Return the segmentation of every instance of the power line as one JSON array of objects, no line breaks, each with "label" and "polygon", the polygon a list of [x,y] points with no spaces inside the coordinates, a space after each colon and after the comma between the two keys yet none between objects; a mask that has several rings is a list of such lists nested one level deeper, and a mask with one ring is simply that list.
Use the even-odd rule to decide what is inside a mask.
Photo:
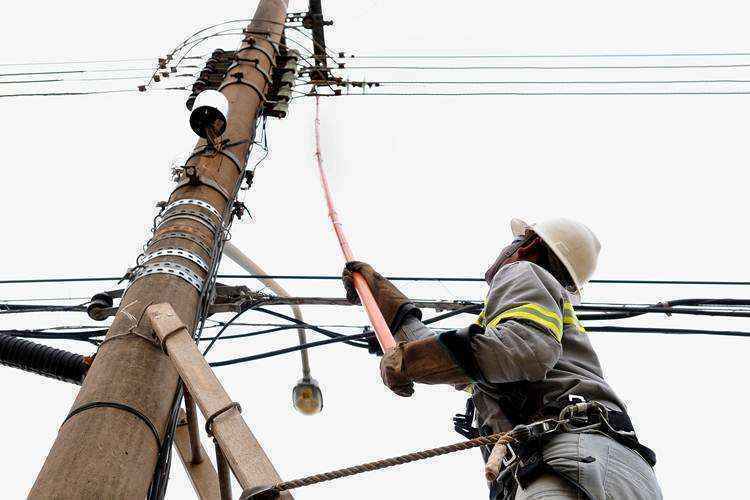
[{"label": "power line", "polygon": [[710,335],[719,336],[742,337],[750,337],[750,332],[740,331],[732,331],[724,330],[720,331],[712,330],[688,329],[662,328],[634,327],[604,326],[586,326],[585,329],[589,332],[631,333],[647,333],[679,335]]},{"label": "power line", "polygon": [[123,62],[142,62],[155,61],[155,58],[151,57],[152,58],[131,58],[115,59],[93,60],[54,61],[38,61],[32,62],[10,63],[0,63],[0,67],[27,66],[61,65],[80,64],[116,63]]},{"label": "power line", "polygon": [[[0,84],[33,84],[38,83],[61,82],[78,82],[101,81],[128,80],[142,80],[150,75],[142,75],[140,76],[104,77],[98,78],[64,78],[54,79],[30,80],[0,81]],[[190,74],[178,74],[174,75],[171,75],[170,78],[193,77],[196,75]]]},{"label": "power line", "polygon": [[640,58],[663,57],[743,57],[750,56],[750,52],[704,52],[700,53],[678,52],[665,52],[661,53],[595,53],[573,54],[552,53],[542,54],[476,54],[472,55],[456,54],[417,54],[413,55],[391,54],[361,55],[353,54],[343,57],[347,59],[474,59],[527,58]]},{"label": "power line", "polygon": [[[117,89],[115,90],[83,91],[79,92],[56,92],[32,93],[0,94],[0,98],[24,97],[53,96],[79,96],[88,95],[105,94],[122,93],[139,92],[139,89]],[[184,87],[166,87],[168,88],[153,89],[156,90],[164,91],[181,90],[189,90]],[[86,280],[78,280],[81,281],[88,281]]]},{"label": "power line", "polygon": [[[633,284],[656,285],[693,285],[716,286],[750,286],[750,281],[689,280],[657,280],[635,279],[592,279],[589,283],[598,284]],[[104,277],[39,278],[0,280],[0,284],[28,284],[51,283],[84,282],[123,281],[123,276],[106,276]],[[265,275],[243,274],[219,274],[217,278],[228,279],[257,279],[261,278],[297,280],[341,280],[341,276],[333,275]],[[394,281],[435,282],[443,281],[448,282],[485,282],[484,278],[472,277],[445,277],[423,276],[390,276],[386,279]]]},{"label": "power line", "polygon": [[400,70],[579,70],[583,69],[590,70],[604,69],[608,70],[617,69],[697,69],[720,68],[745,68],[750,67],[750,64],[686,64],[684,65],[613,65],[561,66],[516,66],[512,65],[494,66],[346,66],[343,68],[330,68],[333,69],[377,69]]},{"label": "power line", "polygon": [[[388,93],[372,92],[352,93],[336,95],[318,94],[324,97],[359,96],[451,96],[457,97],[462,96],[557,96],[571,96],[580,95],[589,96],[620,95],[627,95],[631,96],[638,95],[743,95],[750,94],[750,91],[664,91],[662,92],[473,92],[456,92],[450,93],[446,92],[432,93],[428,92],[398,93]],[[299,97],[311,96],[307,94]]]},{"label": "power line", "polygon": [[248,362],[289,353],[305,349],[342,342],[350,342],[354,340],[372,337],[372,333],[367,332],[353,335],[344,336],[306,343],[287,348],[280,349],[250,356],[208,363],[212,367],[219,367]]},{"label": "power line", "polygon": [[699,83],[703,84],[716,83],[750,83],[750,80],[722,79],[706,79],[702,80],[592,80],[570,81],[543,81],[537,80],[533,81],[519,80],[489,81],[421,81],[417,80],[409,81],[373,81],[364,83],[375,83],[379,86],[386,85],[484,85],[543,84],[567,85],[574,84],[638,84],[692,84]]}]

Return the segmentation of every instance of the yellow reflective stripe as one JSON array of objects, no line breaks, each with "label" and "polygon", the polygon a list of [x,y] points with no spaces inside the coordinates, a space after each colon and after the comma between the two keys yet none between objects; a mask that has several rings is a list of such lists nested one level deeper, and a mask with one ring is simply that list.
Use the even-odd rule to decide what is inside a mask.
[{"label": "yellow reflective stripe", "polygon": [[528,304],[508,310],[502,313],[488,323],[487,327],[495,327],[502,321],[508,319],[523,319],[528,320],[549,330],[558,341],[561,341],[562,335],[562,321],[559,315],[537,304]]},{"label": "yellow reflective stripe", "polygon": [[563,317],[563,324],[570,325],[574,325],[576,329],[579,333],[586,333],[585,329],[576,316],[575,311],[571,303],[565,302],[563,305],[564,316]]},{"label": "yellow reflective stripe", "polygon": [[487,297],[484,301],[484,306],[482,310],[478,316],[475,322],[475,324],[476,324],[483,327],[485,326],[486,318],[486,313],[485,315],[487,304]]},{"label": "yellow reflective stripe", "polygon": [[475,322],[477,324],[480,326],[484,326],[485,318],[485,310],[483,309],[478,316]]}]

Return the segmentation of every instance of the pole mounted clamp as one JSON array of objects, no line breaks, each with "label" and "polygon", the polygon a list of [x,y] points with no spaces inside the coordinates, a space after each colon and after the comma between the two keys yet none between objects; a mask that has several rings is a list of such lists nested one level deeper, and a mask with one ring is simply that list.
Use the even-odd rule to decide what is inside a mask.
[{"label": "pole mounted clamp", "polygon": [[204,286],[204,280],[190,269],[177,263],[168,261],[151,264],[146,264],[141,266],[134,271],[134,275],[129,286],[131,286],[142,277],[159,274],[165,274],[178,277],[189,283],[197,290],[200,295]]},{"label": "pole mounted clamp", "polygon": [[149,240],[146,244],[146,247],[168,239],[183,239],[194,243],[200,247],[209,258],[212,254],[212,251],[208,244],[195,236],[183,231],[171,231],[154,237]]},{"label": "pole mounted clamp", "polygon": [[212,214],[216,219],[217,223],[221,223],[223,218],[221,212],[212,205],[204,200],[196,199],[181,199],[168,204],[164,208],[162,213],[165,214],[174,208],[187,205],[193,205],[201,208],[206,210]]},{"label": "pole mounted clamp", "polygon": [[213,177],[205,175],[201,175],[196,166],[186,166],[184,170],[185,177],[179,181],[172,192],[172,196],[178,189],[188,185],[193,186],[204,185],[213,189],[219,193],[227,202],[232,198],[226,189],[223,188]]},{"label": "pole mounted clamp", "polygon": [[200,211],[182,208],[176,208],[161,216],[161,220],[155,229],[156,231],[168,222],[175,219],[188,219],[200,223],[210,230],[213,234],[217,234],[220,225],[213,221],[211,217],[205,213]]},{"label": "pole mounted clamp", "polygon": [[265,72],[259,65],[259,59],[252,59],[236,57],[234,62],[227,68],[227,73],[232,70],[240,66],[241,63],[246,63],[253,64],[255,69],[262,75],[268,85],[272,85],[272,80],[268,73]]},{"label": "pole mounted clamp", "polygon": [[243,47],[237,50],[235,54],[235,58],[239,60],[240,54],[244,51],[248,51],[252,50],[257,51],[261,53],[269,60],[270,66],[272,70],[276,67],[276,59],[279,55],[278,48],[272,43],[271,43],[274,50],[274,54],[271,54],[266,48],[262,46],[257,44],[255,38],[251,37],[246,37],[244,41],[248,46]]},{"label": "pole mounted clamp", "polygon": [[[208,145],[204,147],[194,150],[192,154],[187,159],[183,168],[187,174],[187,169],[191,167],[187,165],[191,160],[198,156],[210,157],[216,154],[219,154],[229,159],[235,166],[239,173],[243,173],[244,169],[240,162],[234,154],[224,148],[236,146],[244,143],[248,141],[237,141],[237,142],[225,144],[222,149],[216,149]],[[197,173],[197,167],[196,169],[196,175]]]},{"label": "pole mounted clamp", "polygon": [[243,85],[248,87],[252,89],[257,95],[262,104],[265,104],[266,100],[265,96],[262,90],[258,88],[255,84],[244,79],[244,72],[236,72],[230,75],[232,77],[236,79],[224,83],[219,87],[218,91],[220,92],[226,88],[232,85]]},{"label": "pole mounted clamp", "polygon": [[141,263],[145,264],[154,259],[159,258],[157,257],[172,256],[179,257],[189,261],[197,265],[206,272],[209,272],[209,267],[205,260],[199,256],[181,248],[170,247],[168,248],[163,248],[144,256]]}]

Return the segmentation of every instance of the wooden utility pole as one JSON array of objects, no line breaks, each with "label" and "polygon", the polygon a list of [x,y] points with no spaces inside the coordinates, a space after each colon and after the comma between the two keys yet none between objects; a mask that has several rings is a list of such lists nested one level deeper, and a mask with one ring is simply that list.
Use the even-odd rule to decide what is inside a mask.
[{"label": "wooden utility pole", "polygon": [[[219,152],[206,148],[206,141],[200,140],[178,186],[172,193],[162,219],[146,251],[147,261],[125,294],[105,341],[100,347],[68,417],[64,422],[30,493],[30,498],[58,499],[145,498],[154,473],[160,443],[166,431],[178,384],[178,375],[169,359],[155,343],[149,322],[143,318],[146,306],[164,302],[170,303],[184,324],[193,329],[199,302],[199,288],[206,278],[214,257],[214,237],[222,237],[221,224],[233,202],[255,134],[255,124],[269,86],[268,79],[286,18],[288,0],[261,0],[238,53],[238,64],[230,69],[220,90],[230,102],[227,126],[222,138],[228,142]],[[279,479],[262,449],[257,457],[258,483],[273,483]]]}]

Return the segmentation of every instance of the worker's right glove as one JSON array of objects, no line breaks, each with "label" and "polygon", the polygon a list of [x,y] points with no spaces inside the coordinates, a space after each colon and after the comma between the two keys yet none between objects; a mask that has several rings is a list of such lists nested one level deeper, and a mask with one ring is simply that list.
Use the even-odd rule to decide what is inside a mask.
[{"label": "worker's right glove", "polygon": [[342,278],[346,291],[348,300],[355,304],[359,304],[360,300],[355,288],[353,273],[360,273],[367,283],[385,320],[392,332],[396,332],[407,317],[414,316],[421,319],[421,311],[414,306],[406,295],[401,292],[388,280],[375,271],[371,266],[362,262],[352,261],[347,263],[342,274]]},{"label": "worker's right glove", "polygon": [[440,343],[436,335],[411,342],[401,342],[395,347],[386,350],[380,364],[381,377],[385,385],[398,395],[408,397],[414,393],[413,383],[458,385],[471,383],[470,379],[462,368],[458,366],[448,352]]}]

